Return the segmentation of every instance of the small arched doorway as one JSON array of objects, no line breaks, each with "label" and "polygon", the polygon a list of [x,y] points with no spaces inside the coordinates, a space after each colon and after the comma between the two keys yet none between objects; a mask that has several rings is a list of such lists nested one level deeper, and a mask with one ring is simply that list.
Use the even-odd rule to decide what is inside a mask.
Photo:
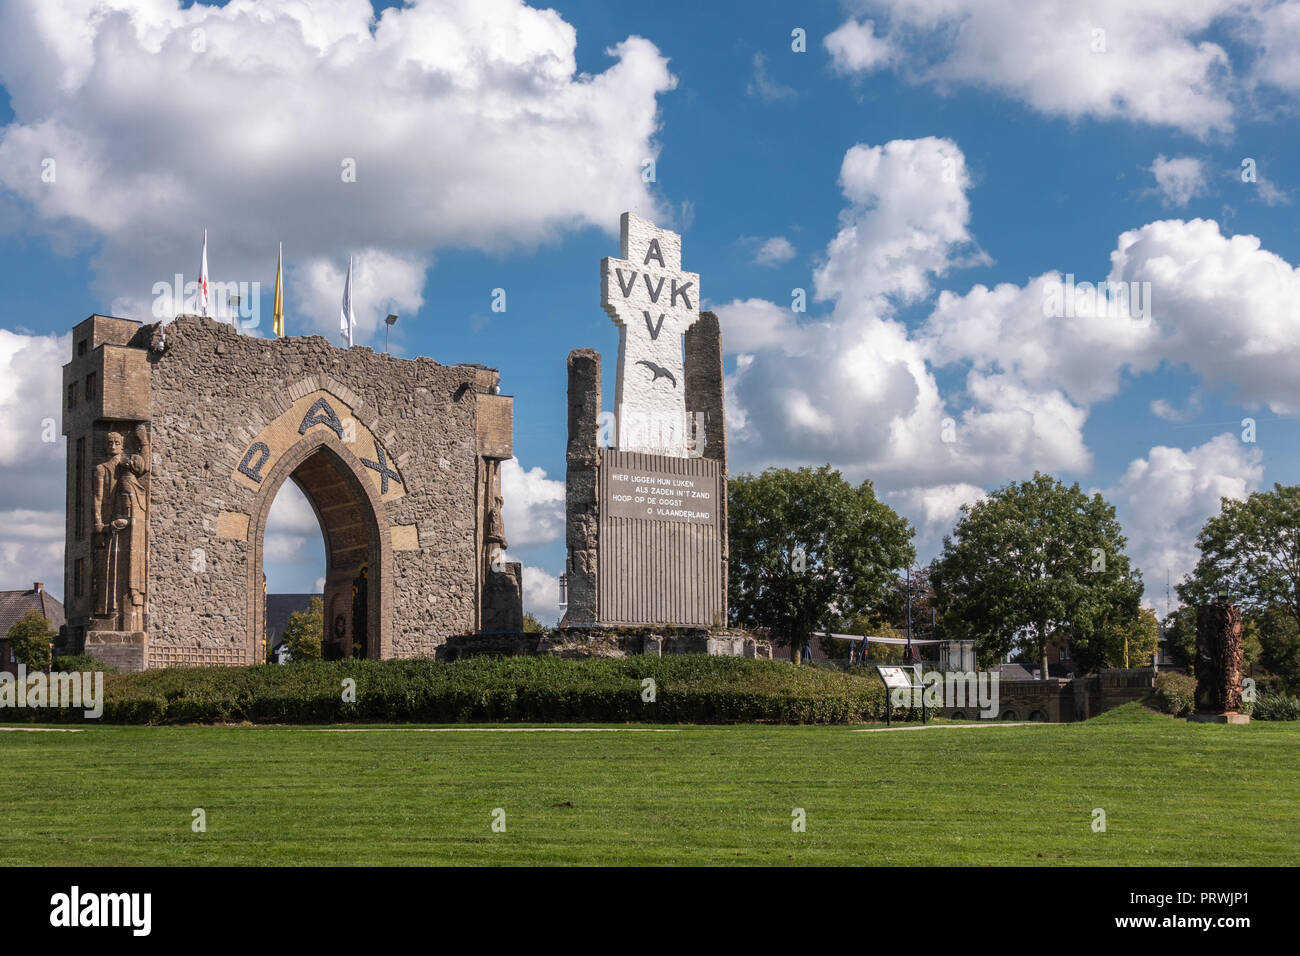
[{"label": "small arched doorway", "polygon": [[365,476],[365,469],[351,451],[330,432],[322,429],[310,432],[284,454],[262,483],[250,527],[251,552],[249,564],[249,643],[251,660],[262,660],[258,653],[265,633],[265,605],[261,583],[267,518],[276,494],[286,480],[292,480],[310,504],[318,520],[324,542],[326,564],[323,591],[324,617],[322,656],[327,659],[350,657],[380,658],[390,656],[388,622],[391,615],[382,585],[391,566],[391,546],[381,529],[387,527],[383,504]]}]

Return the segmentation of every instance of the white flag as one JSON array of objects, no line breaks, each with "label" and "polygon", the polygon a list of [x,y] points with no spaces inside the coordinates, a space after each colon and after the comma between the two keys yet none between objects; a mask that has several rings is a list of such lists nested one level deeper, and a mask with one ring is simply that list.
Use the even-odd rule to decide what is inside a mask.
[{"label": "white flag", "polygon": [[209,284],[207,254],[207,239],[205,228],[204,233],[200,275],[199,279],[198,300],[199,314],[203,316],[209,316]]},{"label": "white flag", "polygon": [[353,346],[353,332],[355,325],[355,317],[352,304],[351,288],[352,280],[352,258],[350,255],[348,272],[343,295],[340,319],[340,334],[348,348]]}]

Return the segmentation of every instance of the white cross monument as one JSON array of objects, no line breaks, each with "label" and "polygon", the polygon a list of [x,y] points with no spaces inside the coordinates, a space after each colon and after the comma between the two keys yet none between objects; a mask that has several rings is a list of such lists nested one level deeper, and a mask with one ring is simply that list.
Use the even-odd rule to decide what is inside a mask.
[{"label": "white cross monument", "polygon": [[601,268],[602,306],[618,326],[620,335],[616,388],[616,449],[623,450],[689,458],[686,416],[682,336],[699,317],[699,274],[681,272],[681,236],[626,211],[621,217],[621,258],[603,258]]}]

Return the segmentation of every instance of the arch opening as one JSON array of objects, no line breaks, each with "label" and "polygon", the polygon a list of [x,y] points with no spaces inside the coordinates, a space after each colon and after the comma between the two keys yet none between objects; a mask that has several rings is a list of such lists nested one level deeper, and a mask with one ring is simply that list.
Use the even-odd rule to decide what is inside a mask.
[{"label": "arch opening", "polygon": [[266,638],[267,612],[261,584],[267,550],[266,533],[270,509],[285,482],[291,480],[309,504],[319,526],[324,549],[324,573],[320,585],[323,613],[321,650],[323,659],[387,657],[384,626],[389,610],[384,604],[382,577],[390,560],[380,530],[383,520],[383,504],[365,482],[361,465],[347,448],[335,440],[332,432],[326,438],[317,430],[285,454],[263,482],[250,536],[254,545],[249,575],[256,577],[249,633],[251,660],[266,660],[259,652]]},{"label": "arch opening", "polygon": [[[262,658],[268,663],[282,663],[292,659],[314,659],[322,656],[326,646],[322,607],[326,570],[324,534],[317,511],[291,474],[274,495],[268,517],[264,540],[262,569],[266,595],[265,650]],[[293,615],[301,612],[316,612],[319,618],[312,632],[316,648],[304,647],[301,640],[288,641]]]}]

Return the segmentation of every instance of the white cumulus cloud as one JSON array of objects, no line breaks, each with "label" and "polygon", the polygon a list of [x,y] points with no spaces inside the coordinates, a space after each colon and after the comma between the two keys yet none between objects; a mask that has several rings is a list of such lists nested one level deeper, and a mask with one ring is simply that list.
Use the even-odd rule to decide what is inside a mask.
[{"label": "white cumulus cloud", "polygon": [[1203,161],[1192,157],[1167,158],[1161,153],[1149,168],[1156,181],[1158,190],[1167,206],[1185,206],[1192,199],[1204,194],[1208,185]]},{"label": "white cumulus cloud", "polygon": [[758,265],[769,266],[779,265],[789,261],[795,257],[797,253],[795,248],[783,235],[766,240],[760,247],[755,256],[755,261]]},{"label": "white cumulus cloud", "polygon": [[[1260,0],[1035,0],[854,0],[851,17],[825,40],[836,70],[863,75],[891,63],[907,80],[947,91],[960,86],[983,88],[1020,101],[1042,114],[1077,119],[1124,120],[1175,127],[1201,137],[1231,129],[1237,113],[1261,85],[1293,94],[1300,90],[1300,14],[1295,3]],[[1206,36],[1213,29],[1249,40],[1236,63],[1225,47]]]},{"label": "white cumulus cloud", "polygon": [[[342,271],[351,252],[375,285],[355,295],[369,334],[387,299],[406,309],[416,308],[434,251],[452,246],[496,250],[548,241],[588,224],[609,230],[626,208],[653,216],[661,211],[641,177],[642,161],[657,156],[658,96],[676,85],[664,58],[648,40],[632,36],[609,48],[610,66],[592,76],[575,68],[576,30],[555,11],[530,8],[519,0],[420,0],[376,14],[368,0],[305,4],[294,0],[233,0],[223,6],[183,5],[176,0],[104,0],[100,2],[13,0],[0,6],[0,80],[9,94],[15,119],[0,131],[0,195],[18,205],[30,231],[91,248],[96,290],[103,298],[148,319],[153,285],[180,271],[195,279],[202,228],[208,228],[211,280],[273,282],[276,242],[283,240],[292,299],[315,331],[336,324]],[[45,159],[54,160],[54,181],[41,178]]]},{"label": "white cumulus cloud", "polygon": [[1129,552],[1143,573],[1147,602],[1155,606],[1167,580],[1174,586],[1194,567],[1197,559],[1196,536],[1207,519],[1219,513],[1222,497],[1241,499],[1259,488],[1263,472],[1261,451],[1240,441],[1236,435],[1227,432],[1187,451],[1167,446],[1154,446],[1146,457],[1132,460],[1116,488],[1105,493],[1116,506],[1129,542]]},{"label": "white cumulus cloud", "polygon": [[501,473],[504,523],[508,542],[513,548],[547,543],[563,537],[565,524],[565,485],[563,481],[548,478],[545,470],[538,466],[525,470],[516,457],[502,462]]},{"label": "white cumulus cloud", "polygon": [[888,40],[876,35],[873,22],[869,20],[861,22],[851,18],[826,37],[824,43],[832,58],[832,62],[836,70],[843,73],[869,73],[889,64],[896,54],[896,50]]},{"label": "white cumulus cloud", "polygon": [[525,612],[533,614],[543,625],[552,626],[557,623],[560,615],[558,604],[560,594],[558,578],[541,568],[524,565],[523,570],[523,608]]}]

